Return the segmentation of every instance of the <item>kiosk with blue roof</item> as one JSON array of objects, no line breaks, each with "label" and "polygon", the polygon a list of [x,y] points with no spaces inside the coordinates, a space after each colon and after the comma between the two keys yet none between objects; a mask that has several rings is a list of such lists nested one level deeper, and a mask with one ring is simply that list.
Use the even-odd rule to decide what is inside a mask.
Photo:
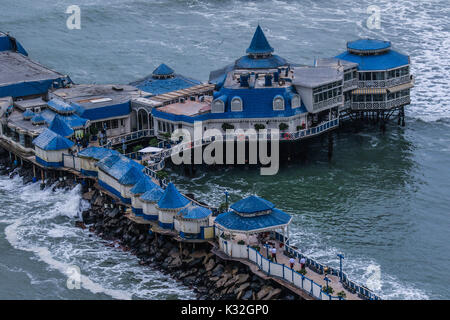
[{"label": "kiosk with blue roof", "polygon": [[60,135],[49,129],[45,129],[38,137],[33,140],[33,143],[35,147],[35,157],[37,162],[42,165],[46,167],[64,167],[63,154],[68,152],[74,146],[74,142]]},{"label": "kiosk with blue roof", "polygon": [[158,210],[156,206],[158,202],[161,198],[164,193],[164,191],[160,186],[156,186],[151,190],[146,192],[142,195],[141,195],[140,199],[142,203],[143,211],[143,218],[146,220],[150,220],[157,221],[158,219]]},{"label": "kiosk with blue roof", "polygon": [[143,216],[143,204],[140,198],[143,194],[153,189],[158,186],[152,181],[150,177],[144,174],[136,184],[130,190],[130,194],[132,195],[131,199],[132,211],[136,216]]},{"label": "kiosk with blue roof", "polygon": [[210,217],[212,213],[210,209],[196,205],[192,204],[180,210],[175,217],[174,224],[174,228],[179,234],[182,239],[205,239],[204,228],[210,226]]},{"label": "kiosk with blue roof", "polygon": [[158,211],[158,222],[160,227],[164,229],[174,229],[174,218],[179,211],[190,203],[188,199],[179,192],[173,183],[169,183],[163,194],[158,202],[156,207]]}]

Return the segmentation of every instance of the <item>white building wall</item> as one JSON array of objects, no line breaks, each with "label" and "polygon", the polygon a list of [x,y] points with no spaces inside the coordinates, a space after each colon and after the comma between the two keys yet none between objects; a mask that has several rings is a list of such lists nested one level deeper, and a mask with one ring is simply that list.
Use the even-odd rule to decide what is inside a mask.
[{"label": "white building wall", "polygon": [[159,215],[158,211],[156,207],[156,203],[152,203],[144,201],[142,203],[143,213],[147,215],[157,216]]}]

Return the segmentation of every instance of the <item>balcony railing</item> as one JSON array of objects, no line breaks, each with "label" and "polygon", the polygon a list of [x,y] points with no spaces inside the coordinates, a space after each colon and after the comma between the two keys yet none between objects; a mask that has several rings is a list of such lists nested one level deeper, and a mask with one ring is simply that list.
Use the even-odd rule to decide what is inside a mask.
[{"label": "balcony railing", "polygon": [[344,81],[343,86],[343,90],[346,91],[348,89],[354,89],[358,87],[358,79],[351,79],[353,80]]},{"label": "balcony railing", "polygon": [[315,103],[313,103],[313,110],[316,111],[320,110],[320,109],[328,107],[328,108],[341,103],[343,99],[343,95],[335,97],[319,102]]},{"label": "balcony railing", "polygon": [[410,98],[409,96],[406,96],[387,101],[373,102],[352,102],[352,110],[371,110],[390,109],[404,105],[409,104],[410,102]]},{"label": "balcony railing", "polygon": [[407,83],[413,80],[413,76],[411,75],[407,75],[399,77],[385,80],[370,80],[366,81],[362,80],[358,81],[358,88],[386,88],[399,85],[402,84]]}]

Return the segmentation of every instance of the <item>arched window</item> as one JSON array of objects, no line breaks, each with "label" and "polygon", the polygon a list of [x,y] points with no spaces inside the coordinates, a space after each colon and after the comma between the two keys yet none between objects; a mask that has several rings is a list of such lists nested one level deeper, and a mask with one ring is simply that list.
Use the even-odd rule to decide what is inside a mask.
[{"label": "arched window", "polygon": [[242,111],[243,109],[243,103],[241,98],[239,97],[234,97],[231,102],[231,111]]},{"label": "arched window", "polygon": [[291,103],[291,107],[292,109],[300,107],[301,103],[300,95],[296,94],[292,97]]},{"label": "arched window", "polygon": [[213,101],[211,111],[213,113],[223,113],[225,108],[225,106],[224,101],[220,99],[217,99]]},{"label": "arched window", "polygon": [[283,97],[279,95],[277,95],[273,100],[273,110],[284,110],[285,106],[285,102]]}]

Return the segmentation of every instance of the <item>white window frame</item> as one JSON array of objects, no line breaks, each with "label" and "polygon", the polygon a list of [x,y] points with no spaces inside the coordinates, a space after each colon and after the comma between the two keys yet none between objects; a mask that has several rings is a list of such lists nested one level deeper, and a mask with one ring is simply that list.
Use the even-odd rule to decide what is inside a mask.
[{"label": "white window frame", "polygon": [[[301,99],[299,94],[295,94],[292,98],[291,103],[291,107],[292,109],[299,108],[301,105]],[[294,105],[294,99],[298,99],[298,105]]]},{"label": "white window frame", "polygon": [[[241,98],[239,97],[234,97],[231,101],[230,105],[231,107],[231,111],[234,112],[238,112],[243,111],[243,102]],[[239,102],[239,105],[237,107],[233,105],[237,102]]]},{"label": "white window frame", "polygon": [[[213,113],[223,113],[225,110],[225,105],[224,101],[220,99],[217,99],[212,102],[211,111]],[[219,105],[220,103],[220,107]]]},{"label": "white window frame", "polygon": [[[278,95],[274,97],[273,102],[273,110],[280,111],[285,110],[285,102],[284,98],[280,95]],[[277,100],[281,100],[282,102],[282,107],[280,107],[276,106]]]}]

